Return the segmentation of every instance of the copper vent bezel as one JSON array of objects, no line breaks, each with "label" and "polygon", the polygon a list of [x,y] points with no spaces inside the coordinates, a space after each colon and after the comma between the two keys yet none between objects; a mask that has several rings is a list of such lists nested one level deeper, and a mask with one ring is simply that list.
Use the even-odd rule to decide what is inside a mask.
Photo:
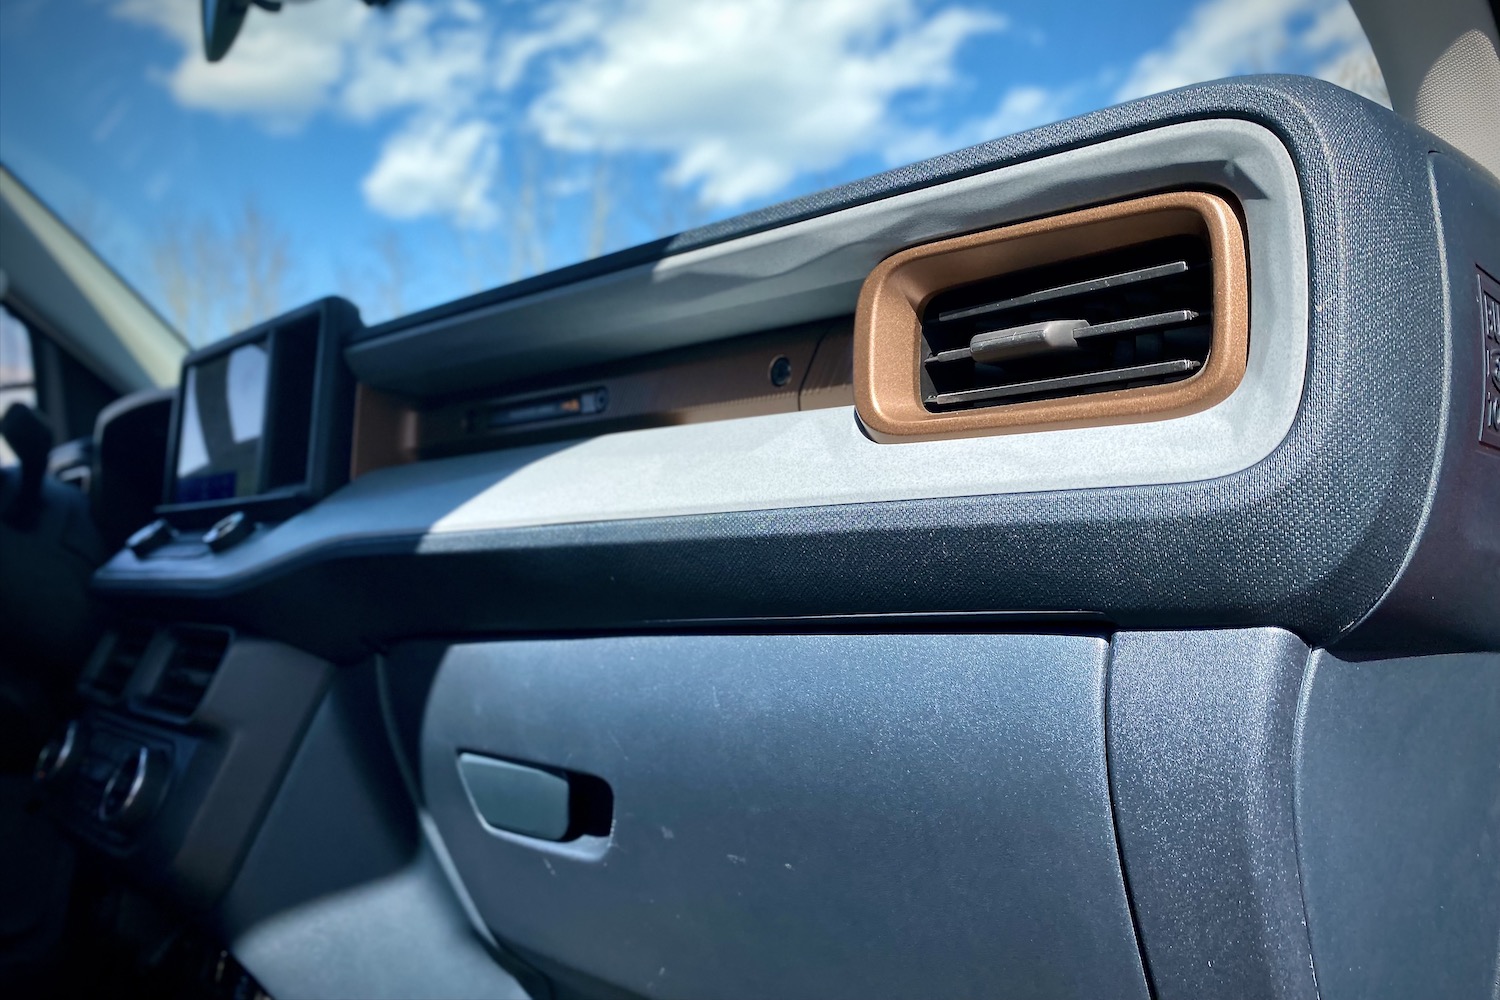
[{"label": "copper vent bezel", "polygon": [[[1233,206],[1224,198],[1205,192],[1183,190],[1053,216],[910,248],[885,260],[870,273],[861,290],[854,324],[855,411],[872,437],[879,441],[900,442],[1119,424],[1167,419],[1202,411],[1226,399],[1241,382],[1247,365],[1249,332],[1246,250],[1242,226]],[[935,413],[922,402],[922,311],[934,295],[955,287],[1027,269],[1185,234],[1199,234],[1209,245],[1214,306],[1209,351],[1201,369],[1181,381]]]}]

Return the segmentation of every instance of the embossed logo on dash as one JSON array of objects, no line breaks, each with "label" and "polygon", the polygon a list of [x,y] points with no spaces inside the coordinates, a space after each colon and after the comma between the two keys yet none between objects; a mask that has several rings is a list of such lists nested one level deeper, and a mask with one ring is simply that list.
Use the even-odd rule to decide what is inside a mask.
[{"label": "embossed logo on dash", "polygon": [[1500,449],[1500,283],[1481,270],[1479,274],[1479,295],[1483,372],[1483,404],[1480,439],[1482,443]]}]

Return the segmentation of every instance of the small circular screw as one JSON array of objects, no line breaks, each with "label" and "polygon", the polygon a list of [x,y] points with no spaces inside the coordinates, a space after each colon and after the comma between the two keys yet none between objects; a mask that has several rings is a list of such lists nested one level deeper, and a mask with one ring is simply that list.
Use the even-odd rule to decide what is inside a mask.
[{"label": "small circular screw", "polygon": [[792,362],[785,356],[778,356],[771,364],[769,371],[770,382],[777,387],[782,387],[788,384],[792,375]]}]

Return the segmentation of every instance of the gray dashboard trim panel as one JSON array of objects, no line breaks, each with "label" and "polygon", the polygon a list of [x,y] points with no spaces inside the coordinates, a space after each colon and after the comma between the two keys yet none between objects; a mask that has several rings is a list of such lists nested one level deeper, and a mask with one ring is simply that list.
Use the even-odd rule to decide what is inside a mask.
[{"label": "gray dashboard trim panel", "polygon": [[[532,331],[522,319],[490,342],[532,344],[564,339],[575,310],[587,309],[579,325],[609,332],[609,322],[652,323],[659,313],[704,308],[687,275],[712,274],[761,308],[744,322],[765,321],[765,306],[816,286],[835,296],[834,311],[850,312],[861,281],[876,262],[909,243],[1055,211],[1181,186],[1217,186],[1233,192],[1246,215],[1252,283],[1250,357],[1244,381],[1226,401],[1205,411],[1165,421],[891,445],[876,443],[864,434],[851,408],[835,408],[609,434],[550,448],[500,451],[385,470],[370,475],[314,517],[313,538],[372,509],[362,488],[406,501],[376,508],[392,520],[375,530],[445,532],[733,511],[1194,481],[1238,472],[1267,456],[1287,434],[1301,397],[1307,349],[1306,250],[1296,172],[1283,144],[1266,128],[1234,119],[1172,125],[943,184],[666,259],[645,274],[622,275],[610,295],[583,293],[530,321],[548,325]],[[437,333],[422,345],[426,357],[466,353]],[[652,300],[670,293],[682,299],[669,306]],[[410,357],[401,370],[419,371]]]},{"label": "gray dashboard trim panel", "polygon": [[1254,997],[1269,1000],[1317,1000],[1319,995],[1303,904],[1297,852],[1294,756],[1297,710],[1309,650],[1295,636],[1275,628],[1192,632],[1117,633],[1112,644],[1107,718],[1111,785],[1122,858],[1146,961],[1157,1000]]},{"label": "gray dashboard trim panel", "polygon": [[1296,785],[1299,847],[1310,937],[1322,1000],[1397,1000],[1415,996],[1493,998],[1500,987],[1500,654],[1461,654],[1352,661],[1321,650],[1313,654],[1299,712]]},{"label": "gray dashboard trim panel", "polygon": [[1439,360],[1449,373],[1440,428],[1439,460],[1433,469],[1430,499],[1409,557],[1387,593],[1359,626],[1357,640],[1360,649],[1388,653],[1420,649],[1412,640],[1421,631],[1412,626],[1427,617],[1436,601],[1443,611],[1437,625],[1452,637],[1435,649],[1468,650],[1476,645],[1463,639],[1476,623],[1500,621],[1500,451],[1481,443],[1479,432],[1484,404],[1485,352],[1478,272],[1500,276],[1500,190],[1451,154],[1435,153],[1429,157],[1434,197],[1443,234],[1444,292],[1448,331]]}]

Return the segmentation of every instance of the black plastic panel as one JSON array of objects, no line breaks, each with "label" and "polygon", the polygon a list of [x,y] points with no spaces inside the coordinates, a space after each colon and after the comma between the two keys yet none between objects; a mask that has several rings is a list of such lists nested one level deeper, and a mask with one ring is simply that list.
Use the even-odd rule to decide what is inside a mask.
[{"label": "black plastic panel", "polygon": [[1500,519],[1500,450],[1481,442],[1486,382],[1491,392],[1500,393],[1500,380],[1487,353],[1480,303],[1481,275],[1500,276],[1500,190],[1451,154],[1433,154],[1430,161],[1444,239],[1448,331],[1442,351],[1430,357],[1412,357],[1412,364],[1449,370],[1449,393],[1442,421],[1441,449],[1430,500],[1412,556],[1389,593],[1342,647],[1382,651],[1459,650],[1500,647]]},{"label": "black plastic panel", "polygon": [[[1106,640],[1088,636],[975,635],[660,636],[405,647],[390,666],[397,719],[415,715],[403,678],[421,679],[440,660],[421,724],[421,777],[425,801],[481,914],[500,941],[592,980],[644,996],[876,998],[992,996],[1118,998],[1147,996],[1111,826],[1104,739]],[[458,776],[461,750],[597,774],[615,791],[613,832],[560,845],[488,829],[478,820]]]},{"label": "black plastic panel", "polygon": [[308,998],[493,998],[547,1000],[545,985],[534,981],[529,992],[503,968],[474,931],[446,879],[441,859],[424,838],[384,730],[373,667],[341,670],[318,712],[233,886],[215,916],[235,955],[274,996]]},{"label": "black plastic panel", "polygon": [[1403,1000],[1414,997],[1492,998],[1500,981],[1500,654],[1478,654],[1351,662],[1323,653],[1315,654],[1302,711],[1297,793],[1304,896],[1322,1000]]},{"label": "black plastic panel", "polygon": [[[293,649],[259,639],[236,637],[191,718],[163,713],[148,700],[175,649],[174,641],[159,632],[133,669],[125,696],[108,709],[94,696],[79,717],[86,730],[102,737],[96,757],[101,773],[87,775],[87,765],[48,791],[49,803],[60,822],[109,857],[114,869],[130,880],[197,911],[209,907],[224,894],[244,858],[307,725],[318,706],[332,671],[331,665]],[[167,761],[169,777],[158,807],[134,829],[117,830],[98,820],[98,803],[112,765],[144,746],[158,752]],[[115,743],[115,752],[106,751],[105,742]]]},{"label": "black plastic panel", "polygon": [[1241,631],[1119,634],[1115,637],[1110,671],[1109,744],[1112,783],[1122,854],[1149,974],[1157,1000],[1293,1000],[1315,1000],[1318,996],[1303,913],[1295,838],[1294,747],[1296,708],[1308,651],[1295,637],[1275,629]]}]

